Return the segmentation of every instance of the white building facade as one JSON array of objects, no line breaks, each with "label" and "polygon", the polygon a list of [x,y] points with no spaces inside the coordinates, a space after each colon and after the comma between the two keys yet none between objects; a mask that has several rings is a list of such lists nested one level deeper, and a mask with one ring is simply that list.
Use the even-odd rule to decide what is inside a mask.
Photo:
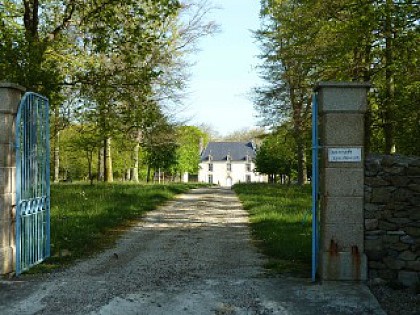
[{"label": "white building facade", "polygon": [[255,148],[252,142],[210,142],[201,154],[200,164],[198,178],[199,182],[215,184],[222,186],[229,187],[237,183],[256,182],[268,182],[268,176],[255,172],[255,165],[254,161],[256,153]]}]

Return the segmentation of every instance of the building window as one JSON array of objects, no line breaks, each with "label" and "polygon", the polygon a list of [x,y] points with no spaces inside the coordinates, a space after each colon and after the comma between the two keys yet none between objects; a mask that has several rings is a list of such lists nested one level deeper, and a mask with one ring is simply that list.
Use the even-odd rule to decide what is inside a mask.
[{"label": "building window", "polygon": [[208,183],[213,184],[213,175],[208,175]]},{"label": "building window", "polygon": [[210,163],[208,165],[209,167],[208,169],[211,173],[213,170],[213,165],[214,164]]},{"label": "building window", "polygon": [[246,163],[246,170],[247,172],[251,172],[251,164],[250,163]]},{"label": "building window", "polygon": [[249,183],[251,182],[251,176],[250,175],[246,175],[246,182]]},{"label": "building window", "polygon": [[232,166],[231,163],[227,163],[227,171],[231,171],[232,170]]}]

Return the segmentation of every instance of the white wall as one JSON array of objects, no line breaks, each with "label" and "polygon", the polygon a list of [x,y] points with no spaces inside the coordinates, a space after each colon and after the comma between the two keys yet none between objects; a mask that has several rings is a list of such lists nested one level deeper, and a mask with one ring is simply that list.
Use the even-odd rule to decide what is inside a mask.
[{"label": "white wall", "polygon": [[[229,186],[241,182],[246,182],[247,180],[246,176],[249,175],[251,182],[267,182],[268,180],[267,175],[261,175],[252,171],[255,167],[255,163],[251,162],[251,172],[246,171],[246,161],[231,161],[231,172],[227,171],[227,161],[212,161],[213,167],[213,172],[209,171],[209,162],[207,161],[201,163],[198,178],[199,182],[209,182],[209,175],[213,175],[213,183],[222,186]],[[230,182],[229,177],[231,180]]]}]

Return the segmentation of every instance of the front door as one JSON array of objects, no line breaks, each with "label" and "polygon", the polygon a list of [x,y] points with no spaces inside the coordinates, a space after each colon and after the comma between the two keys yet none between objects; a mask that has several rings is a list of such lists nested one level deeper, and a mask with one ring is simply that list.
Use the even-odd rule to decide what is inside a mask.
[{"label": "front door", "polygon": [[226,180],[226,185],[227,187],[231,187],[232,185],[232,178],[230,177],[229,176]]}]

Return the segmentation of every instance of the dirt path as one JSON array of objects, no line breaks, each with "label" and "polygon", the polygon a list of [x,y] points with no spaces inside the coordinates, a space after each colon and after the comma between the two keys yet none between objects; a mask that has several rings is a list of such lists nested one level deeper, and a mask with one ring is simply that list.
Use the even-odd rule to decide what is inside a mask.
[{"label": "dirt path", "polygon": [[338,284],[313,285],[307,279],[271,278],[266,275],[263,268],[264,259],[251,244],[247,216],[233,192],[218,188],[194,190],[179,197],[156,211],[151,212],[131,231],[124,236],[115,247],[91,259],[79,263],[67,270],[36,281],[2,281],[0,285],[0,314],[193,314],[383,314],[377,302],[364,285]]}]

